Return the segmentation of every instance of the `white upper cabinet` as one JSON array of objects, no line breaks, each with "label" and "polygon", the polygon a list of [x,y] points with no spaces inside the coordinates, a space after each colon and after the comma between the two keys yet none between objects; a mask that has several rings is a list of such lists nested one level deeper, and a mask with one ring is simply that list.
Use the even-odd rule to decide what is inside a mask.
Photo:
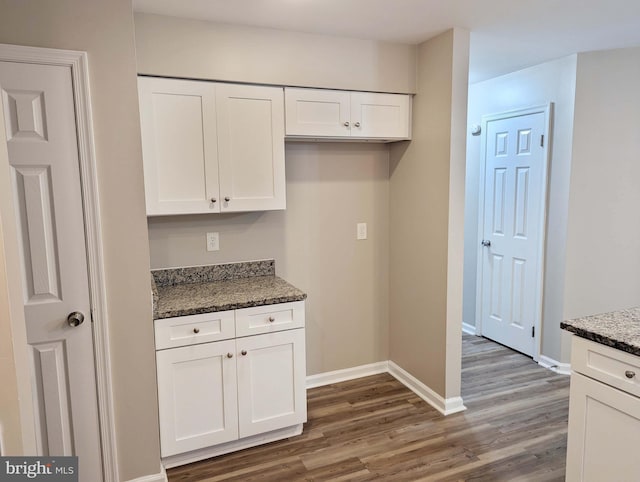
[{"label": "white upper cabinet", "polygon": [[267,87],[145,77],[138,78],[147,212],[149,216],[160,215],[251,211],[285,209],[284,126],[283,88]]},{"label": "white upper cabinet", "polygon": [[219,212],[219,203],[210,201],[219,198],[217,131],[215,109],[215,88],[213,83],[143,77],[138,79],[142,137],[147,215]]},{"label": "white upper cabinet", "polygon": [[285,88],[286,135],[289,139],[302,138],[329,138],[340,139],[390,141],[410,139],[411,113],[411,96],[402,94],[387,94],[299,88]]},{"label": "white upper cabinet", "polygon": [[284,152],[284,113],[282,88],[229,84],[216,84],[216,99],[218,134],[218,144],[221,206],[222,212],[272,210],[285,209],[286,205],[285,161]]}]

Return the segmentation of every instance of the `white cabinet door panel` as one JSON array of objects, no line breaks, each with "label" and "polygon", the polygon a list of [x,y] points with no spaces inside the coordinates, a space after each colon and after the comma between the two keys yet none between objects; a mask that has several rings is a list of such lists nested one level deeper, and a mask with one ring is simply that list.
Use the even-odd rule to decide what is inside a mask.
[{"label": "white cabinet door panel", "polygon": [[139,90],[147,215],[219,212],[219,203],[211,203],[211,199],[218,199],[218,158],[216,140],[215,84],[195,81],[139,77]]},{"label": "white cabinet door panel", "polygon": [[163,457],[237,439],[238,435],[235,340],[224,341],[157,351],[157,367],[161,452]]},{"label": "white cabinet door panel", "polygon": [[221,212],[285,209],[286,205],[285,164],[284,159],[284,113],[283,88],[227,84],[218,84],[216,88],[220,179]]},{"label": "white cabinet door panel", "polygon": [[409,129],[410,97],[406,95],[353,92],[351,96],[351,136],[366,138],[410,138]]},{"label": "white cabinet door panel", "polygon": [[238,396],[239,436],[244,437],[306,422],[306,391],[304,387],[306,376],[304,343],[305,337],[303,328],[280,332],[237,339],[238,361]]},{"label": "white cabinet door panel", "polygon": [[638,480],[637,451],[640,444],[640,399],[574,372],[571,381],[566,481],[570,482],[575,481],[598,481],[613,480],[621,482]]},{"label": "white cabinet door panel", "polygon": [[348,92],[331,90],[286,88],[285,92],[286,118],[286,136],[313,136],[350,137],[350,97]]}]

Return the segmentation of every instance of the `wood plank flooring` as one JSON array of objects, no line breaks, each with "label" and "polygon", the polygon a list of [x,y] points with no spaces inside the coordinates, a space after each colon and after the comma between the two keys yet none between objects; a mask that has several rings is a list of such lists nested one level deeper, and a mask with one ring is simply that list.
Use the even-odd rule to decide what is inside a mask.
[{"label": "wood plank flooring", "polygon": [[541,368],[529,358],[483,338],[463,335],[462,392],[467,411],[444,417],[389,375],[383,374],[308,390],[308,422],[300,436],[168,470],[169,481],[367,481],[373,480],[394,481],[496,481],[500,480],[547,481],[564,480],[568,410],[569,378]]}]

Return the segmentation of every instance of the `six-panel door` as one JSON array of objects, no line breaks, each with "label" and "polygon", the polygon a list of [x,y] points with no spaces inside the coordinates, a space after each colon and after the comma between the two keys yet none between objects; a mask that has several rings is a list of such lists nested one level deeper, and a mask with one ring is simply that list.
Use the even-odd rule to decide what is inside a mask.
[{"label": "six-panel door", "polygon": [[238,439],[236,369],[235,340],[228,340],[157,351],[157,370],[159,413],[161,442],[161,455],[164,457]]}]

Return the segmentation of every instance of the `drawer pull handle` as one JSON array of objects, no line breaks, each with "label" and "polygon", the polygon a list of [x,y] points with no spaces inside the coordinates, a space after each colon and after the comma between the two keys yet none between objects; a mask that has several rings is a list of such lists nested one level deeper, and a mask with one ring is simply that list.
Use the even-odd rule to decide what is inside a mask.
[{"label": "drawer pull handle", "polygon": [[274,322],[275,320],[276,319],[272,316],[271,315],[268,319],[269,322]]},{"label": "drawer pull handle", "polygon": [[629,379],[631,379],[635,377],[635,372],[628,370],[626,371],[625,372],[625,376]]},{"label": "drawer pull handle", "polygon": [[198,334],[200,331],[200,329],[198,328],[194,328],[193,331],[193,333]]},{"label": "drawer pull handle", "polygon": [[229,352],[229,353],[226,354],[227,358],[232,358],[233,356],[233,354]]},{"label": "drawer pull handle", "polygon": [[242,356],[246,356],[247,355],[247,351],[246,350],[242,350],[241,353]]}]

